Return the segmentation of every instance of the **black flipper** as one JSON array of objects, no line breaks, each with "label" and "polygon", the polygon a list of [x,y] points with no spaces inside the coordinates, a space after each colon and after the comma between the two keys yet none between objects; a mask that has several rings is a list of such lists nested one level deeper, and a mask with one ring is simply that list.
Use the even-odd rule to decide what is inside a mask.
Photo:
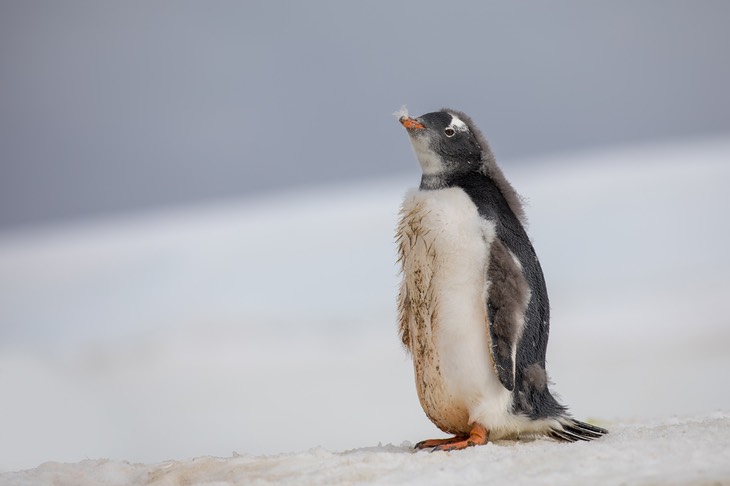
[{"label": "black flipper", "polygon": [[525,324],[524,319],[525,310],[529,302],[530,290],[519,263],[513,257],[505,245],[498,238],[492,242],[490,249],[490,258],[487,278],[490,283],[488,294],[487,303],[492,358],[500,381],[508,390],[513,391],[515,387],[515,368],[514,355]]}]

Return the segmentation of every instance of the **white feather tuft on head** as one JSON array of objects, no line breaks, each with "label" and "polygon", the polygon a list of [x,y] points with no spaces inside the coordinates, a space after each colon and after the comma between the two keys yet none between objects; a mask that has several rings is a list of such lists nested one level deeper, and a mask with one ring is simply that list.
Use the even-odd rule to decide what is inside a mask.
[{"label": "white feather tuft on head", "polygon": [[403,116],[408,117],[408,110],[406,106],[402,105],[397,111],[393,112],[393,115],[398,119],[402,118]]}]

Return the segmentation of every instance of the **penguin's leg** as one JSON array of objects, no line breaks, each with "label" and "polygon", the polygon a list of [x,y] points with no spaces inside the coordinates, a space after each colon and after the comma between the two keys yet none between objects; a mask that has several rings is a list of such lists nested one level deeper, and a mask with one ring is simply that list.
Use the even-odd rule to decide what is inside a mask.
[{"label": "penguin's leg", "polygon": [[447,439],[439,439],[427,440],[417,443],[415,449],[433,448],[434,451],[438,450],[445,451],[458,450],[473,446],[486,444],[489,436],[489,432],[486,428],[479,424],[473,424],[469,437],[459,436]]}]

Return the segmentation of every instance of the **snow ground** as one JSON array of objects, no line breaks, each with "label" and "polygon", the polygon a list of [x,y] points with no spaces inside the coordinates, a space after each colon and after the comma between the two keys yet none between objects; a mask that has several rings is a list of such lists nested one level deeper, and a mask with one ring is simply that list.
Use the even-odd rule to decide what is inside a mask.
[{"label": "snow ground", "polygon": [[397,283],[393,234],[400,197],[418,178],[290,194],[263,199],[0,235],[0,484],[181,484],[266,484],[270,482],[350,484],[359,482],[441,484],[469,478],[549,484],[644,484],[729,484],[730,332],[730,223],[730,139],[559,156],[519,167],[504,164],[505,173],[529,202],[530,231],[545,271],[554,314],[547,365],[556,390],[578,418],[609,426],[612,434],[595,443],[567,445],[541,441],[522,444],[499,444],[454,454],[413,454],[401,444],[442,435],[424,417],[417,400],[408,359],[397,344],[394,303]]},{"label": "snow ground", "polygon": [[503,441],[457,452],[445,453],[414,452],[410,443],[368,447],[339,452],[318,448],[299,453],[266,456],[236,455],[228,458],[200,457],[190,461],[172,461],[151,465],[105,460],[88,460],[73,464],[46,463],[33,470],[6,474],[0,477],[9,486],[48,484],[89,485],[174,485],[203,484],[207,485],[338,484],[444,485],[471,482],[475,484],[594,485],[639,484],[730,484],[730,415],[717,413],[706,417],[614,425],[611,434],[598,442],[565,444],[542,440],[522,443]]}]

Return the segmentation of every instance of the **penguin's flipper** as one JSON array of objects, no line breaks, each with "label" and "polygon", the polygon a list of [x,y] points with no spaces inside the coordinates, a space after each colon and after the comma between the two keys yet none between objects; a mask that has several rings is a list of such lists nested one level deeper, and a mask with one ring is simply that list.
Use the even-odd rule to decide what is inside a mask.
[{"label": "penguin's flipper", "polygon": [[514,391],[516,350],[524,327],[524,314],[530,299],[530,289],[519,262],[513,256],[501,240],[497,238],[491,243],[489,258],[489,265],[487,273],[488,287],[487,307],[489,332],[491,337],[491,355],[496,371],[501,383],[510,391]]}]

